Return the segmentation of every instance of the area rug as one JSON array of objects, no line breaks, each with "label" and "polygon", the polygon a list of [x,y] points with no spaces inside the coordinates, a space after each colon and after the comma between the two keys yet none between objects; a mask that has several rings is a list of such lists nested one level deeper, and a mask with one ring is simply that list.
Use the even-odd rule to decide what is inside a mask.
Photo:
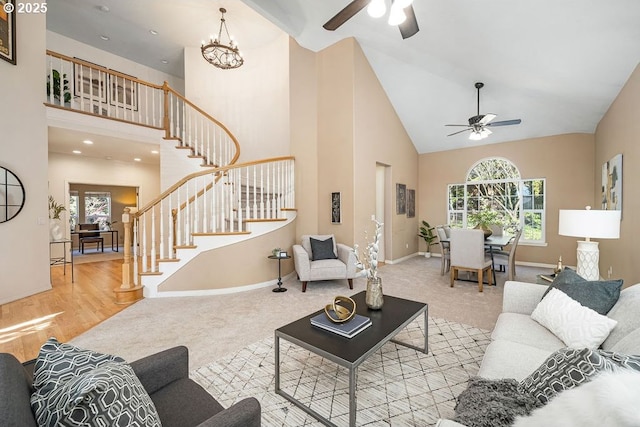
[{"label": "area rug", "polygon": [[[470,326],[430,317],[428,324],[429,353],[427,354],[390,342],[360,365],[357,372],[357,411],[356,420],[358,426],[434,426],[439,418],[453,418],[456,397],[466,388],[469,378],[477,374],[486,347],[490,340],[490,332]],[[260,400],[262,412],[262,426],[267,427],[322,427],[321,423],[274,392],[274,339],[270,336],[216,362],[191,372],[191,376],[226,407],[246,397],[252,396]],[[332,362],[280,339],[281,388],[338,425],[348,425],[348,371]],[[423,342],[424,320],[420,317],[396,336],[397,340],[420,346]]]}]

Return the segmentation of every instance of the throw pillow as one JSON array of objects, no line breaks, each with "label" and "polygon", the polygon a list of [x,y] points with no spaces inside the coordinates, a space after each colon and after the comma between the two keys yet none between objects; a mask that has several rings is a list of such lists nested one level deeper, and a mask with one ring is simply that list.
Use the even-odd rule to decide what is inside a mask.
[{"label": "throw pillow", "polygon": [[637,407],[640,400],[640,373],[629,370],[617,370],[619,371],[601,373],[590,382],[579,387],[562,393],[546,405],[533,411],[529,417],[517,418],[513,426],[520,427],[558,426],[569,427],[599,427],[604,426],[627,427],[636,427],[640,425],[640,412]]},{"label": "throw pillow", "polygon": [[103,364],[99,367],[76,376],[53,388],[45,387],[35,391],[31,398],[31,405],[39,426],[81,426],[86,427],[101,426],[155,426],[160,427],[161,425],[157,411],[151,399],[130,366],[125,363],[111,361]]},{"label": "throw pillow", "polygon": [[613,369],[613,365],[608,358],[603,357],[598,351],[586,348],[581,349],[563,348],[553,353],[531,374],[520,382],[523,391],[529,393],[544,404],[561,392],[578,386],[605,369]]},{"label": "throw pillow", "polygon": [[312,261],[327,259],[336,259],[337,257],[333,250],[333,239],[331,237],[325,240],[318,240],[310,237],[310,241],[312,250]]},{"label": "throw pillow", "polygon": [[537,399],[521,390],[517,381],[513,379],[490,380],[478,377],[474,377],[469,380],[468,388],[458,396],[455,411],[454,421],[469,427],[506,427],[511,425],[516,416],[529,414],[535,408],[542,405]]},{"label": "throw pillow", "polygon": [[105,363],[114,361],[125,362],[122,358],[112,355],[100,353],[76,347],[72,345],[58,342],[56,338],[52,337],[42,346],[37,357],[34,369],[34,373],[33,388],[38,389],[49,383],[53,383],[52,388],[55,384],[64,382],[69,380],[75,376],[91,370]]},{"label": "throw pillow", "polygon": [[542,299],[531,315],[532,319],[544,326],[564,342],[568,347],[577,348],[598,348],[618,322],[600,314],[589,308],[585,307],[562,292],[556,289],[552,289],[547,296]]},{"label": "throw pillow", "polygon": [[551,289],[555,288],[560,290],[584,306],[590,308],[603,315],[607,314],[619,299],[621,289],[623,284],[623,280],[593,281],[588,281],[569,268],[564,268],[556,277],[543,296],[543,298],[549,293]]}]

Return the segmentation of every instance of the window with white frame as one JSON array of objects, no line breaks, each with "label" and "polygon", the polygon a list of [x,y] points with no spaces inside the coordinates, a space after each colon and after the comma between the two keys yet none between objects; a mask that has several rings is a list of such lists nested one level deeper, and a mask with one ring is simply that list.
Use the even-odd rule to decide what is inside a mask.
[{"label": "window with white frame", "polygon": [[85,223],[96,223],[100,224],[100,229],[106,229],[111,222],[111,196],[110,192],[89,192],[85,192],[84,200],[85,206]]},{"label": "window with white frame", "polygon": [[79,195],[77,191],[70,191],[69,197],[69,213],[70,229],[74,231],[79,223]]},{"label": "window with white frame", "polygon": [[453,227],[472,227],[476,225],[473,220],[473,213],[490,210],[495,212],[499,221],[507,229],[516,227],[524,229],[520,242],[541,243],[545,242],[545,203],[546,183],[544,178],[532,179],[522,179],[516,166],[508,160],[503,158],[488,158],[478,162],[469,170],[465,184],[448,184],[448,223]]}]

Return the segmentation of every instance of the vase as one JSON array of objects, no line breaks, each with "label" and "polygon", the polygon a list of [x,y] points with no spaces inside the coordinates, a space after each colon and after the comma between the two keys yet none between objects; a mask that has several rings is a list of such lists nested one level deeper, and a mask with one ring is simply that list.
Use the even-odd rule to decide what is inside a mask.
[{"label": "vase", "polygon": [[64,236],[64,234],[63,230],[61,226],[61,221],[58,219],[50,219],[50,239],[51,241],[55,241],[62,240]]},{"label": "vase", "polygon": [[383,305],[383,300],[382,281],[380,277],[374,278],[368,278],[367,282],[366,295],[365,302],[369,309],[376,310],[381,309]]}]

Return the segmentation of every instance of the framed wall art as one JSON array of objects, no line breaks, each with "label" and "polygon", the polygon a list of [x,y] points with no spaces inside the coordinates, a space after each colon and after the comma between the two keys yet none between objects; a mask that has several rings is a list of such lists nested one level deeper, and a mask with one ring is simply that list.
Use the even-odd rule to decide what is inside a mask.
[{"label": "framed wall art", "polygon": [[408,218],[412,218],[415,217],[415,189],[407,189],[406,198],[406,214]]},{"label": "framed wall art", "polygon": [[331,224],[341,224],[341,192],[331,192]]},{"label": "framed wall art", "polygon": [[0,57],[14,65],[16,65],[16,15],[15,8],[16,4],[15,0],[0,0]]},{"label": "framed wall art", "polygon": [[[106,86],[107,76],[106,72],[95,69],[87,65],[79,64],[74,64],[74,78],[75,82],[74,87],[74,95],[100,103],[107,103],[107,97]],[[95,65],[99,67],[96,63]]]},{"label": "framed wall art", "polygon": [[125,77],[123,73],[117,72],[121,75],[109,75],[109,98],[111,105],[127,109],[138,110],[138,83],[131,79],[136,79],[133,76]]},{"label": "framed wall art", "polygon": [[406,214],[406,185],[397,183],[396,186],[396,214],[402,215]]},{"label": "framed wall art", "polygon": [[602,169],[602,208],[604,210],[622,210],[622,154],[618,154],[608,161],[603,164]]}]

